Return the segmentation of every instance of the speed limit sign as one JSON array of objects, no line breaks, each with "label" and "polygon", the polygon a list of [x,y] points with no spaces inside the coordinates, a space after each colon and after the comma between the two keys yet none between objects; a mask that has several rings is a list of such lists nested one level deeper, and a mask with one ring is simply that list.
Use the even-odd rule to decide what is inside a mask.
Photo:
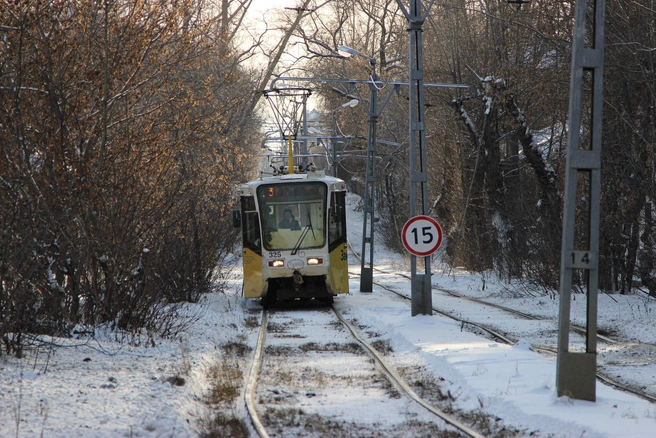
[{"label": "speed limit sign", "polygon": [[402,240],[405,247],[409,252],[416,256],[424,257],[433,254],[440,246],[442,242],[442,230],[439,224],[433,218],[424,215],[420,215],[409,219],[404,226],[402,232]]}]

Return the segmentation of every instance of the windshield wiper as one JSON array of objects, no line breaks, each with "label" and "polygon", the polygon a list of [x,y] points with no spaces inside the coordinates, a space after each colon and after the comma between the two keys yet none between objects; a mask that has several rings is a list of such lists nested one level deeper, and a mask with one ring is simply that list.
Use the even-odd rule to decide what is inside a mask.
[{"label": "windshield wiper", "polygon": [[296,254],[300,248],[302,242],[306,236],[310,228],[309,224],[308,227],[307,225],[303,230],[303,231],[294,247],[291,252],[290,255],[296,255]]},{"label": "windshield wiper", "polygon": [[313,239],[317,240],[316,239],[313,228],[311,218],[310,212],[308,210],[308,224],[304,229],[297,242],[291,252],[290,255],[294,256],[298,252],[303,241],[307,235],[308,231],[312,231]]},{"label": "windshield wiper", "polygon": [[312,231],[313,239],[317,240],[316,239],[313,229],[312,224],[311,217],[309,209],[307,212],[308,220],[308,226],[311,231]]}]

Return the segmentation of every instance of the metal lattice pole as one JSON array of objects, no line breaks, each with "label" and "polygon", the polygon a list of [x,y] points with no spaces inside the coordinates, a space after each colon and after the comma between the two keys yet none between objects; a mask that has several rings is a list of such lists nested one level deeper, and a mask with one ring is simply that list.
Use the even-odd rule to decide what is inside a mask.
[{"label": "metal lattice pole", "polygon": [[[592,401],[596,400],[596,352],[599,237],[601,150],[602,143],[603,65],[604,35],[604,0],[592,0],[591,17],[593,21],[589,29],[586,25],[586,13],[588,9],[588,0],[576,0],[570,90],[569,118],[561,262],[558,354],[557,359],[557,395]],[[587,284],[587,319],[585,352],[569,352],[570,309],[573,275],[576,270],[582,271]],[[581,144],[582,121],[581,117],[583,93],[586,78],[590,80],[591,116],[589,131],[590,145]],[[588,202],[587,208],[577,208],[578,190],[586,190]],[[581,236],[575,235],[577,212],[588,227]],[[586,46],[586,29],[592,30],[590,43]]]},{"label": "metal lattice pole", "polygon": [[[423,71],[422,28],[425,18],[421,10],[421,0],[410,0],[409,13],[398,0],[400,6],[407,18],[410,44],[409,49],[409,132],[410,210],[410,217],[414,217],[418,214],[428,215],[428,205],[426,141],[425,130]],[[418,256],[411,255],[411,312],[412,316],[419,314],[432,315],[431,273],[430,257],[421,257],[424,265],[424,274],[417,273]],[[418,198],[420,204],[418,209],[417,203]]]},{"label": "metal lattice pole", "polygon": [[377,111],[377,99],[378,91],[376,85],[378,78],[375,70],[376,62],[374,59],[369,59],[372,66],[372,76],[369,84],[370,92],[369,123],[368,144],[367,148],[365,181],[363,229],[362,238],[361,271],[360,292],[372,292],[373,286],[374,235],[375,195],[375,175],[376,153],[377,129],[378,112]]}]

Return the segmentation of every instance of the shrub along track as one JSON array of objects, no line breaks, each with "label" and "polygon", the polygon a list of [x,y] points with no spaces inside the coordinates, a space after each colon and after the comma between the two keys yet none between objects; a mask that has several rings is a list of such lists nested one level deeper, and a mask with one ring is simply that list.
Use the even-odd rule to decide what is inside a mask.
[{"label": "shrub along track", "polygon": [[[481,437],[485,436],[422,399],[413,390],[387,362],[381,353],[361,336],[355,328],[334,308],[315,307],[311,308],[263,311],[261,325],[245,393],[246,407],[254,428],[260,437],[277,436],[407,436]],[[381,400],[386,402],[381,416]]]},{"label": "shrub along track", "polygon": [[[557,321],[533,315],[480,299],[466,296],[459,293],[432,285],[432,289],[445,296],[468,301],[485,307],[502,311],[523,319],[551,325],[557,332]],[[473,329],[487,333],[498,340],[509,345],[514,345],[518,340],[511,335],[494,328],[489,325],[460,317],[452,312],[443,310],[433,306],[433,312],[442,315],[460,322],[463,328]],[[620,390],[636,395],[651,402],[656,402],[656,395],[645,391],[630,384],[621,382],[598,369],[597,374],[597,379]],[[629,350],[633,347],[648,348],[656,349],[656,345],[641,343],[633,343],[623,342],[601,334],[597,334],[597,341],[615,346],[615,352],[626,351],[627,361],[631,354]],[[558,353],[555,345],[540,345],[532,343],[533,350],[552,356]],[[407,300],[412,298],[377,281],[373,281],[376,285]],[[571,332],[585,337],[585,328],[571,324]],[[391,272],[374,268],[378,272],[410,279],[408,275],[396,272]],[[350,272],[351,275],[359,275],[358,273]],[[620,373],[616,378],[622,378]]]}]

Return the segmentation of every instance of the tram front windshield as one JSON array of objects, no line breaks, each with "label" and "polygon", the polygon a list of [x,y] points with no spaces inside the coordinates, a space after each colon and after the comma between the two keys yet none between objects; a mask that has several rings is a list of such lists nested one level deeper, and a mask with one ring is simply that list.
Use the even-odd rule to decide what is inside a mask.
[{"label": "tram front windshield", "polygon": [[263,245],[265,250],[270,251],[290,250],[294,252],[302,249],[319,248],[325,246],[325,223],[326,185],[319,182],[295,182],[291,183],[262,185],[258,187],[257,192],[263,235]]}]

